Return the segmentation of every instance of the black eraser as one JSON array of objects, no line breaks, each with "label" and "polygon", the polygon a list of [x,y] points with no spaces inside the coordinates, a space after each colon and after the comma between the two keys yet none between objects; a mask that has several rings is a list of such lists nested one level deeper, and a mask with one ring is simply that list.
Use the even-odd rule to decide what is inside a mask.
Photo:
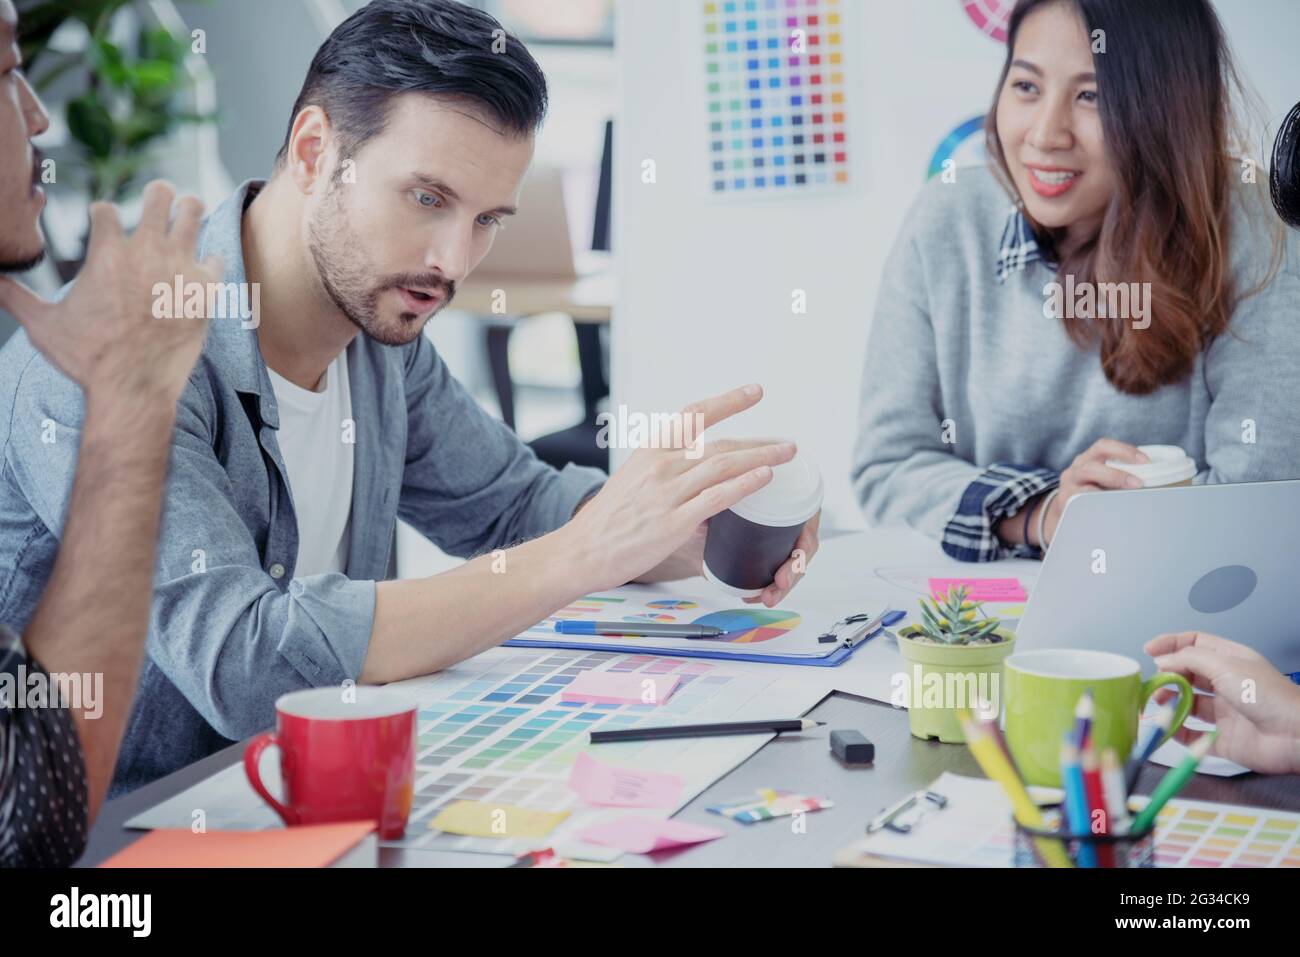
[{"label": "black eraser", "polygon": [[830,733],[831,750],[842,761],[849,764],[864,764],[873,762],[875,751],[874,744],[859,732],[855,730],[837,730]]}]

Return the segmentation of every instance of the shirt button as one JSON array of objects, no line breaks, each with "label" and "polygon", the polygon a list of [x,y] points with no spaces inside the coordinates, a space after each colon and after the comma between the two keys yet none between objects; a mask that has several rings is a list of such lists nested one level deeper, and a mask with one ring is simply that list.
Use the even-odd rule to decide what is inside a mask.
[{"label": "shirt button", "polygon": [[273,563],[269,569],[269,573],[273,579],[281,579],[285,573],[285,567],[279,563]]}]

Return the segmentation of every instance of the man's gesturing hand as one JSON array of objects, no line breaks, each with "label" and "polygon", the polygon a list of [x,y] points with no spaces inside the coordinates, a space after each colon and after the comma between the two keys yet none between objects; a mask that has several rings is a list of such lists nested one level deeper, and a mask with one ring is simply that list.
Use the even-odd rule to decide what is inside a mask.
[{"label": "man's gesturing hand", "polygon": [[97,202],[90,207],[91,228],[86,263],[68,293],[61,301],[50,303],[15,281],[0,278],[0,303],[24,326],[34,346],[87,393],[146,398],[174,404],[201,350],[207,326],[206,319],[154,319],[155,284],[199,283],[220,282],[221,265],[211,258],[200,265],[193,254],[204,206],[195,196],[184,196],[177,202],[174,222],[168,223],[174,193],[170,186],[157,180],[146,187],[139,227],[127,238],[113,206]]},{"label": "man's gesturing hand", "polygon": [[[790,461],[797,450],[792,442],[753,445],[743,442],[704,457],[685,448],[639,448],[610,478],[601,491],[581,508],[568,526],[581,563],[587,568],[596,590],[622,585],[659,566],[692,538],[705,521],[772,481],[772,467]],[[760,386],[751,385],[686,407],[681,413],[685,421],[698,421],[703,430],[755,405],[763,397]]]}]

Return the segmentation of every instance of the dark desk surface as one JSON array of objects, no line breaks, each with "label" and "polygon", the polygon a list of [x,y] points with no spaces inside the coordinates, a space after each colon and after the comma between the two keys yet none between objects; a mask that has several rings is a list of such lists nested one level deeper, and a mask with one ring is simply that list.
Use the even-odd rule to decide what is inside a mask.
[{"label": "dark desk surface", "polygon": [[[909,735],[906,712],[856,696],[832,693],[810,712],[810,716],[828,723],[825,727],[797,735],[779,736],[680,811],[677,818],[723,829],[726,838],[649,857],[626,855],[620,861],[629,866],[828,866],[836,850],[861,837],[866,823],[877,811],[934,780],[944,771],[980,777],[980,771],[964,746],[917,740]],[[82,866],[95,865],[144,833],[123,829],[124,821],[240,759],[243,745],[239,743],[104,806],[92,831]],[[834,799],[835,807],[805,815],[806,833],[794,834],[786,818],[745,826],[706,812],[706,806],[750,793],[765,786]],[[1230,779],[1196,775],[1179,797],[1295,811],[1300,809],[1300,776],[1267,776],[1252,774]],[[380,849],[380,864],[387,867],[457,866],[495,867],[511,863],[506,856],[402,849]],[[857,728],[876,744],[876,762],[869,767],[845,768],[829,753],[828,732],[844,728]],[[1139,780],[1138,791],[1148,793],[1165,769],[1148,764]]]}]

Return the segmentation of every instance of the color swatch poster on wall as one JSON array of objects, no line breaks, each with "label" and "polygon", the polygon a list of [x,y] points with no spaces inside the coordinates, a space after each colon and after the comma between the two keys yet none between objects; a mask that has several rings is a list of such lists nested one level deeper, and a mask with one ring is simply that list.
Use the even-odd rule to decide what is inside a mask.
[{"label": "color swatch poster on wall", "polygon": [[850,184],[850,138],[847,124],[852,6],[847,0],[699,0],[705,159],[706,191],[714,198],[748,198],[801,195],[813,191],[844,189]]}]

